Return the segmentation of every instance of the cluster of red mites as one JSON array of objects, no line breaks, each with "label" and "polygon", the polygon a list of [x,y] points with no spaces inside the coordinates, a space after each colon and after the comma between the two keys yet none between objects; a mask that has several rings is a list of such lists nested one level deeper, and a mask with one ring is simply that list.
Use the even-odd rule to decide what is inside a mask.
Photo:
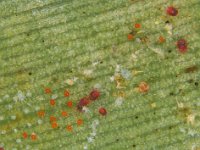
[{"label": "cluster of red mites", "polygon": [[[80,100],[77,105],[77,109],[82,112],[83,112],[83,107],[89,105],[92,101],[96,101],[100,96],[100,91],[97,89],[93,89],[88,96],[86,96],[80,99]],[[107,114],[106,109],[102,107],[100,108],[99,109],[99,113],[104,116],[105,115]]]},{"label": "cluster of red mites", "polygon": [[181,53],[185,53],[187,50],[187,41],[184,39],[180,39],[179,41],[178,39],[176,46],[177,44],[177,47]]},{"label": "cluster of red mites", "polygon": [[[176,44],[178,49],[180,53],[185,53],[187,50],[187,41],[184,39],[179,39]],[[167,7],[166,12],[169,16],[173,16],[173,17],[178,15],[178,9],[172,6],[168,6],[170,7]]]},{"label": "cluster of red mites", "polygon": [[82,110],[84,106],[86,106],[91,103],[91,102],[96,100],[100,97],[100,93],[99,90],[95,89],[91,91],[89,95],[90,96],[86,96],[82,98],[81,98],[77,105],[77,109],[80,111],[84,111]]}]

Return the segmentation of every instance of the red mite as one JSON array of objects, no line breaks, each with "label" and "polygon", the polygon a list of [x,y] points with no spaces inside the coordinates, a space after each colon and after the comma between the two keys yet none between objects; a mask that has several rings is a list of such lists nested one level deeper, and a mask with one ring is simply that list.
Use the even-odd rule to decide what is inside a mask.
[{"label": "red mite", "polygon": [[166,13],[171,16],[177,16],[178,12],[178,10],[172,6],[170,6],[166,9]]},{"label": "red mite", "polygon": [[91,101],[87,98],[89,97],[85,97],[80,100],[78,105],[83,106],[87,106],[90,102]]},{"label": "red mite", "polygon": [[81,99],[80,99],[79,103],[77,105],[77,109],[80,111],[82,111],[83,106],[87,106],[90,102],[89,97],[85,97]]},{"label": "red mite", "polygon": [[185,53],[187,50],[187,45],[188,45],[186,41],[187,40],[181,39],[179,40],[178,40],[176,44],[177,46],[177,47],[181,53]]},{"label": "red mite", "polygon": [[[25,132],[22,133],[24,134],[22,134],[24,139],[26,139],[28,136],[29,135]],[[1,149],[0,148],[0,150],[1,150]]]},{"label": "red mite", "polygon": [[107,113],[106,109],[102,107],[100,108],[99,109],[99,113],[103,116],[105,116]]},{"label": "red mite", "polygon": [[93,101],[98,99],[100,96],[100,92],[96,89],[95,89],[90,93],[89,97],[91,101],[92,99]]}]

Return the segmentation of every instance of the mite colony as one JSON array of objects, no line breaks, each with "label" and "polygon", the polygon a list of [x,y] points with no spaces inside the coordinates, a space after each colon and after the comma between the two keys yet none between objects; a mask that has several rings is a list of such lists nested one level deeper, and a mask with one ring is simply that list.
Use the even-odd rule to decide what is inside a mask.
[{"label": "mite colony", "polygon": [[[75,110],[79,112],[80,113],[84,113],[86,109],[85,110],[86,105],[87,107],[99,99],[100,95],[101,95],[99,90],[97,89],[93,89],[88,95],[81,98],[75,106]],[[184,53],[187,52],[188,46],[188,44],[186,40],[182,38],[180,38],[175,42],[177,48],[180,53]],[[133,41],[140,31],[141,27],[143,26],[139,23],[135,23],[132,30],[127,36],[128,41]],[[137,91],[144,94],[148,92],[149,90],[149,85],[145,82],[143,81],[138,84]],[[174,17],[178,15],[178,11],[175,7],[171,6],[168,6],[166,10],[166,15]],[[49,121],[52,129],[55,129],[59,127],[58,120],[54,115],[50,115],[49,117]],[[24,131],[21,136],[25,139],[27,139],[30,135],[31,140],[35,141],[38,138],[36,133],[32,132],[33,133],[28,133]],[[99,107],[98,111],[101,116],[106,116],[107,114],[107,110],[103,107]],[[43,118],[45,117],[45,110],[39,110],[37,113],[38,117]],[[49,100],[49,104],[52,108],[56,106],[56,100],[52,98],[52,99]],[[60,114],[62,118],[69,117],[69,115],[67,111],[63,110]],[[77,126],[81,126],[85,122],[80,118],[79,117],[76,121]],[[74,127],[70,124],[66,124],[66,129],[68,132],[72,132],[73,128]],[[62,95],[66,98],[70,97],[70,92],[66,89]],[[159,36],[158,41],[160,44],[165,42],[166,41],[164,37],[163,36]],[[68,108],[73,108],[73,101],[69,101],[65,103]],[[51,94],[52,92],[51,88],[45,88],[44,91],[45,94]],[[188,68],[185,72],[192,72],[196,70],[196,66],[192,68]],[[147,42],[149,38],[145,37],[140,39],[143,42]]]},{"label": "mite colony", "polygon": [[[88,106],[90,104],[95,101],[99,99],[100,95],[100,91],[97,89],[93,89],[89,94],[89,95],[84,97],[79,100],[76,106],[76,110],[81,113],[84,113],[84,107]],[[51,125],[52,129],[55,129],[59,127],[58,121],[56,117],[53,115],[52,114],[49,118],[49,121]],[[99,114],[103,116],[105,116],[107,113],[106,109],[104,107],[100,107],[102,108],[99,108]],[[41,110],[37,112],[38,117],[43,118],[45,117],[45,110]],[[56,106],[56,100],[54,99],[50,99],[49,104],[52,107]],[[35,140],[37,140],[37,136],[34,132],[30,134],[30,138],[34,141]],[[66,129],[69,133],[70,132],[73,130],[73,126],[69,124],[67,126],[66,124]],[[79,126],[83,125],[83,121],[80,117],[78,120],[77,118],[76,124]],[[69,116],[68,112],[63,110],[60,115],[63,117],[67,117]],[[72,108],[73,107],[73,103],[72,101],[68,101],[66,104],[66,105],[68,108]],[[44,92],[46,93],[44,94],[51,94],[52,92],[53,91],[49,88],[45,88]],[[64,93],[64,97],[66,98],[70,96],[70,92],[67,90],[65,90]],[[23,132],[22,135],[23,138],[26,139],[27,139],[29,135],[27,132]]]},{"label": "mite colony", "polygon": [[[186,40],[181,38],[176,42],[176,47],[177,47],[179,52],[182,53],[188,52],[187,51],[187,47],[188,49],[187,45],[188,45]],[[127,37],[128,39],[128,40],[132,41],[130,40],[134,40],[134,36],[135,38],[137,34],[138,33],[140,28],[141,28],[141,24],[137,23],[134,25],[134,29],[129,33]],[[178,15],[178,11],[175,7],[171,6],[169,6],[168,8],[167,6],[166,13],[168,15],[174,17]],[[160,36],[158,41],[160,42],[158,43],[163,43],[165,42],[165,38],[162,36]],[[147,41],[143,38],[140,40],[144,42],[144,40]]]}]

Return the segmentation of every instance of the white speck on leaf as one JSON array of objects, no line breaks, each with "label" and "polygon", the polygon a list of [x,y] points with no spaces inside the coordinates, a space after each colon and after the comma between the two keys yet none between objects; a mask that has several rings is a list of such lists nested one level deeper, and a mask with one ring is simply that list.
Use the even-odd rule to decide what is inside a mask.
[{"label": "white speck on leaf", "polygon": [[7,131],[3,130],[1,132],[2,135],[6,134],[6,132]]},{"label": "white speck on leaf", "polygon": [[190,129],[188,131],[188,135],[192,136],[193,138],[195,136],[196,132]]},{"label": "white speck on leaf", "polygon": [[187,116],[187,123],[193,125],[195,121],[195,114],[191,114]]},{"label": "white speck on leaf", "polygon": [[0,147],[4,147],[4,143],[0,143]]},{"label": "white speck on leaf", "polygon": [[8,99],[9,97],[8,93],[7,95],[4,96],[3,99]]},{"label": "white speck on leaf", "polygon": [[184,108],[184,105],[181,101],[180,103],[177,99],[177,102],[178,108]]},{"label": "white speck on leaf", "polygon": [[10,104],[9,104],[6,106],[8,110],[10,110],[14,107]]},{"label": "white speck on leaf", "polygon": [[97,83],[94,85],[94,89],[101,89],[101,87],[102,87],[100,83]]},{"label": "white speck on leaf", "polygon": [[126,69],[121,69],[121,73],[122,77],[128,80],[130,79],[131,75],[130,71],[129,71]]},{"label": "white speck on leaf", "polygon": [[32,126],[31,123],[27,123],[27,126],[30,127]]},{"label": "white speck on leaf", "polygon": [[40,110],[40,108],[41,107],[37,106],[35,108],[36,111]]},{"label": "white speck on leaf", "polygon": [[155,21],[155,23],[157,26],[160,22],[159,21]]},{"label": "white speck on leaf", "polygon": [[40,118],[37,122],[39,125],[43,123],[43,122]]},{"label": "white speck on leaf", "polygon": [[114,82],[115,78],[114,76],[111,76],[110,79],[111,82]]},{"label": "white speck on leaf", "polygon": [[26,145],[26,150],[29,150],[30,149],[30,145]]},{"label": "white speck on leaf", "polygon": [[172,33],[173,27],[171,23],[167,23],[165,26],[165,28],[168,34],[170,35],[174,34]]},{"label": "white speck on leaf", "polygon": [[136,38],[136,42],[141,43],[141,42],[140,38]]},{"label": "white speck on leaf", "polygon": [[118,97],[115,101],[115,105],[117,106],[121,106],[124,100],[122,97]]},{"label": "white speck on leaf", "polygon": [[11,115],[11,120],[15,120],[16,118],[16,116],[14,114],[12,117]]},{"label": "white speck on leaf", "polygon": [[30,110],[26,108],[23,110],[25,114],[27,114],[31,111]]},{"label": "white speck on leaf", "polygon": [[88,138],[87,137],[88,143],[92,143],[94,139],[92,138],[94,137],[89,137]]},{"label": "white speck on leaf", "polygon": [[85,113],[89,113],[90,112],[89,108],[88,108],[85,106],[84,105],[82,109]]},{"label": "white speck on leaf", "polygon": [[13,130],[16,134],[18,131],[17,129],[13,129]]},{"label": "white speck on leaf", "polygon": [[18,101],[18,97],[16,96],[14,96],[13,99],[14,102],[17,102]]},{"label": "white speck on leaf", "polygon": [[85,70],[84,69],[83,74],[86,76],[91,76],[93,72],[93,70],[89,69]]},{"label": "white speck on leaf", "polygon": [[17,143],[21,143],[21,139],[17,139],[16,142]]},{"label": "white speck on leaf", "polygon": [[93,123],[95,126],[99,125],[99,120],[94,120]]},{"label": "white speck on leaf", "polygon": [[137,56],[134,52],[133,54],[132,52],[131,57],[133,61],[137,61]]},{"label": "white speck on leaf", "polygon": [[115,73],[116,71],[116,73],[120,72],[120,65],[116,65]]},{"label": "white speck on leaf", "polygon": [[149,50],[150,49],[157,54],[162,58],[164,58],[164,56],[165,58],[164,53],[161,49],[152,47],[149,46]]},{"label": "white speck on leaf", "polygon": [[96,61],[91,64],[94,66],[95,66],[99,64],[101,62],[98,61]]},{"label": "white speck on leaf", "polygon": [[0,116],[0,121],[4,120],[4,116]]},{"label": "white speck on leaf", "polygon": [[95,137],[96,136],[96,132],[94,132],[90,133],[91,136]]},{"label": "white speck on leaf", "polygon": [[85,150],[89,149],[88,148],[87,144],[86,146],[85,144],[83,148],[85,149],[83,150]]},{"label": "white speck on leaf", "polygon": [[186,132],[184,128],[179,128],[180,130],[180,132],[185,133]]},{"label": "white speck on leaf", "polygon": [[32,95],[33,94],[29,91],[27,91],[26,95],[27,97],[31,97]]},{"label": "white speck on leaf", "polygon": [[22,91],[18,91],[17,96],[19,101],[24,101],[26,97],[25,96]]},{"label": "white speck on leaf", "polygon": [[52,97],[52,99],[55,99],[59,96],[57,94],[53,94]]},{"label": "white speck on leaf", "polygon": [[74,84],[74,80],[72,79],[68,79],[64,82],[67,84],[72,86]]}]

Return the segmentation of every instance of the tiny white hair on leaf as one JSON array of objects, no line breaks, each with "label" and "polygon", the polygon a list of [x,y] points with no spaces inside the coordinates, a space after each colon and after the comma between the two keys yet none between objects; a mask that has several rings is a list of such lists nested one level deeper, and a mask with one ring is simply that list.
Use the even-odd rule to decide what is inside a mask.
[{"label": "tiny white hair on leaf", "polygon": [[164,52],[159,48],[156,48],[149,46],[148,47],[148,48],[157,54],[162,58],[166,57],[164,56]]},{"label": "tiny white hair on leaf", "polygon": [[173,27],[171,23],[167,23],[165,26],[165,28],[168,34],[171,35],[173,34]]}]

